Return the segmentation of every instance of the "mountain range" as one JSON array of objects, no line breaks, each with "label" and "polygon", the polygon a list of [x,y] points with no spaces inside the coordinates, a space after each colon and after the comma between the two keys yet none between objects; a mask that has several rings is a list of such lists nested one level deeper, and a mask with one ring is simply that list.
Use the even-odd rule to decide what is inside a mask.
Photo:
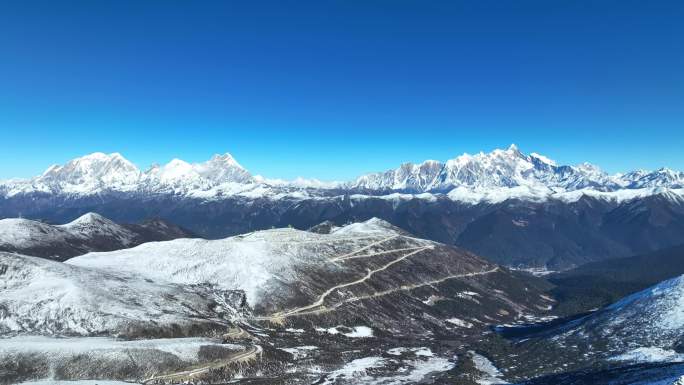
[{"label": "mountain range", "polygon": [[143,171],[118,153],[95,153],[72,160],[63,165],[52,165],[42,174],[30,179],[13,179],[0,183],[0,193],[6,196],[36,192],[87,195],[109,192],[135,192],[148,194],[171,193],[212,198],[228,195],[269,196],[306,194],[319,195],[335,194],[340,190],[377,195],[400,192],[413,194],[430,193],[444,193],[453,199],[466,201],[495,200],[512,197],[537,198],[557,195],[568,200],[579,194],[624,192],[605,196],[617,199],[627,199],[670,189],[679,190],[684,189],[684,173],[665,168],[654,171],[639,170],[612,175],[603,172],[599,167],[586,163],[575,166],[559,165],[545,156],[536,153],[524,154],[513,144],[507,150],[496,149],[489,153],[465,154],[444,162],[429,160],[418,164],[404,163],[395,169],[363,175],[352,181],[344,182],[324,182],[299,178],[293,181],[266,178],[252,175],[229,154],[215,155],[206,162],[192,164],[176,158],[164,165],[154,165]]},{"label": "mountain range", "polygon": [[394,170],[362,176],[353,181],[333,182],[299,179],[292,181],[275,180],[252,175],[229,155],[215,156],[206,162],[193,164],[178,160],[142,171],[118,154],[95,153],[49,169],[41,175],[30,179],[0,182],[0,218],[25,217],[55,223],[69,222],[88,212],[97,212],[119,223],[137,222],[152,217],[163,218],[206,238],[219,238],[272,227],[293,227],[304,230],[328,220],[338,226],[377,217],[423,238],[463,247],[500,264],[526,268],[567,269],[584,263],[645,253],[684,243],[684,173],[665,169],[610,175],[591,165],[561,166],[539,154],[524,155],[515,145],[506,149],[472,155],[466,154],[445,162],[427,161],[420,164],[405,164]]}]

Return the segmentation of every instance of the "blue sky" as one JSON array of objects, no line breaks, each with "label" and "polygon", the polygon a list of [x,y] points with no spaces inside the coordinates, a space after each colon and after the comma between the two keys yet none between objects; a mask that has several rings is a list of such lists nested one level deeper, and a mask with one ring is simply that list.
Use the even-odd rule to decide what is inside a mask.
[{"label": "blue sky", "polygon": [[28,1],[2,2],[0,19],[0,178],[27,177],[40,173],[51,164],[96,151],[119,152],[141,167],[178,157],[190,161],[206,160],[214,153],[230,152],[251,172],[269,177],[339,179],[397,166],[400,162],[451,158],[459,154],[518,144],[523,151],[544,153],[562,163],[590,161],[612,172],[637,168],[684,167],[684,2],[678,1],[405,1],[187,1]]}]

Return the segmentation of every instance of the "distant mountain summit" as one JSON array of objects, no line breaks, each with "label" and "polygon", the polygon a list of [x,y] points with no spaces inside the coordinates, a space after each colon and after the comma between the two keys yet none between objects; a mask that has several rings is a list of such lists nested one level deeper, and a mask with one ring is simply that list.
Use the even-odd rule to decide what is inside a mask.
[{"label": "distant mountain summit", "polygon": [[179,159],[174,159],[163,166],[155,165],[143,172],[118,153],[105,154],[98,152],[68,161],[65,165],[52,165],[43,174],[27,180],[16,180],[0,183],[8,195],[34,192],[88,195],[109,191],[128,192],[136,191],[159,192],[188,192],[192,190],[206,190],[224,183],[253,183],[253,178],[230,154],[216,155],[206,162],[191,164]]}]

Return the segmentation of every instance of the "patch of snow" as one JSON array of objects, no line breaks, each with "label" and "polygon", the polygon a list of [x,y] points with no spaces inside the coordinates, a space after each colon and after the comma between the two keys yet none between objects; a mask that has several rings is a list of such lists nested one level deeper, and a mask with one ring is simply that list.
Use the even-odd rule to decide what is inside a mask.
[{"label": "patch of snow", "polygon": [[457,318],[451,318],[444,320],[447,322],[462,328],[472,328],[473,324],[467,321],[462,320]]},{"label": "patch of snow", "polygon": [[668,350],[656,347],[641,347],[611,358],[614,361],[627,361],[640,363],[663,362],[684,362],[684,354],[678,353],[672,350]]},{"label": "patch of snow", "polygon": [[373,332],[371,328],[366,326],[357,326],[349,328],[351,331],[346,333],[340,330],[343,327],[337,326],[338,327],[326,328],[316,328],[315,330],[319,332],[327,333],[333,335],[340,334],[350,338],[366,338],[373,337]]},{"label": "patch of snow", "polygon": [[403,347],[396,348],[388,349],[387,353],[391,355],[398,356],[408,352],[412,353],[419,357],[434,357],[434,353],[432,352],[430,348],[424,347],[411,348]]},{"label": "patch of snow", "polygon": [[[400,362],[379,357],[366,357],[354,360],[348,363],[342,368],[328,374],[321,383],[329,385],[342,383],[371,385],[410,384],[419,382],[432,373],[447,371],[453,369],[455,365],[448,360],[440,357],[425,356],[421,356],[420,359]],[[393,366],[386,373],[382,370],[389,364],[395,365],[398,363],[401,365],[399,369]]]},{"label": "patch of snow", "polygon": [[507,384],[509,383],[500,378],[503,376],[499,370],[490,360],[483,356],[473,351],[469,351],[474,365],[476,369],[482,373],[482,376],[475,381],[481,385],[488,385]]},{"label": "patch of snow", "polygon": [[154,350],[171,354],[186,362],[194,362],[198,360],[200,349],[204,346],[211,346],[229,350],[243,350],[241,346],[229,344],[222,344],[220,340],[214,340],[206,338],[176,338],[141,340],[118,340],[106,337],[81,337],[59,338],[43,336],[17,336],[8,338],[0,338],[0,354],[37,353],[65,356],[76,356],[82,354],[97,354],[101,355],[117,353],[124,355],[126,350]]},{"label": "patch of snow", "polygon": [[363,358],[353,360],[346,364],[341,368],[328,374],[325,378],[325,381],[321,384],[335,384],[338,379],[360,381],[364,381],[369,378],[367,370],[383,366],[386,360],[381,357],[365,357]]},{"label": "patch of snow", "polygon": [[301,346],[290,348],[280,348],[280,350],[290,353],[293,357],[295,359],[305,358],[309,355],[311,351],[316,350],[319,348],[317,346],[313,346],[307,345],[309,346]]}]

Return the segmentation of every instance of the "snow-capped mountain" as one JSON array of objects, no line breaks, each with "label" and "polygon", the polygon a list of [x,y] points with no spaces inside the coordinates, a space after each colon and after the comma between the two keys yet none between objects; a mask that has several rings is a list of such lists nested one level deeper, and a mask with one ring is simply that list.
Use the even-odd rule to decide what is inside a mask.
[{"label": "snow-capped mountain", "polygon": [[64,225],[52,225],[37,221],[20,218],[0,219],[0,251],[6,251],[58,260],[64,260],[70,257],[93,251],[105,251],[131,247],[146,242],[172,239],[191,236],[191,234],[169,223],[159,220],[152,220],[137,224],[120,225],[96,213],[87,213]]},{"label": "snow-capped mountain", "polygon": [[13,180],[0,182],[0,194],[9,197],[17,195],[35,193],[91,195],[112,192],[154,194],[167,193],[210,199],[215,199],[228,196],[263,197],[277,198],[284,196],[298,198],[333,194],[339,190],[374,195],[400,192],[413,194],[428,193],[449,193],[451,199],[477,202],[484,200],[513,198],[544,199],[551,197],[562,199],[572,199],[572,192],[593,193],[614,193],[626,190],[639,190],[642,194],[652,194],[663,189],[684,189],[684,173],[664,168],[650,173],[642,170],[614,175],[609,175],[596,166],[586,163],[575,166],[560,165],[545,156],[536,153],[524,154],[514,144],[507,149],[496,149],[489,153],[465,154],[445,162],[429,160],[419,164],[405,163],[396,169],[363,175],[351,182],[325,182],[300,178],[290,181],[253,176],[229,154],[215,155],[208,161],[200,163],[189,163],[176,158],[164,165],[154,165],[144,172],[117,153],[108,154],[96,153],[75,159],[62,166],[58,165],[51,166],[43,174],[28,180]]},{"label": "snow-capped mountain", "polygon": [[584,163],[576,166],[560,166],[545,156],[536,153],[524,154],[514,145],[505,150],[497,149],[489,153],[480,153],[475,155],[465,154],[444,162],[429,160],[419,164],[405,163],[396,169],[362,176],[350,184],[350,187],[386,191],[401,191],[417,193],[426,192],[447,192],[460,187],[475,191],[489,189],[524,187],[554,193],[587,189],[605,192],[627,189],[654,187],[682,188],[684,184],[684,173],[663,169],[653,172],[634,172],[616,175],[609,175],[596,166],[588,163]]},{"label": "snow-capped mountain", "polygon": [[0,217],[21,217],[38,218],[57,223],[67,222],[88,211],[96,211],[121,223],[138,221],[151,217],[165,218],[206,238],[218,238],[267,228],[293,226],[303,230],[329,219],[337,225],[379,217],[424,238],[461,246],[505,265],[563,268],[611,257],[624,257],[684,243],[684,174],[668,170],[609,175],[593,165],[563,166],[542,155],[522,153],[516,146],[507,149],[459,157],[445,162],[427,161],[420,164],[406,164],[395,170],[363,176],[352,182],[330,183],[300,179],[289,181],[253,176],[229,155],[215,156],[207,162],[193,164],[177,160],[141,171],[117,154],[95,154],[58,166],[35,178],[0,182]]},{"label": "snow-capped mountain", "polygon": [[126,191],[135,185],[141,174],[137,167],[118,153],[106,154],[97,152],[80,158],[74,159],[63,165],[52,165],[43,174],[23,183],[29,183],[40,191],[86,193],[107,189],[112,189]]},{"label": "snow-capped mountain", "polygon": [[195,190],[207,190],[225,183],[249,184],[254,182],[253,178],[230,154],[216,155],[206,162],[192,164],[175,158],[165,165],[154,165],[144,172],[117,153],[108,154],[94,153],[70,161],[63,166],[53,165],[42,174],[29,180],[14,180],[1,183],[7,195],[36,192],[89,195],[112,191],[121,192],[150,192],[154,193],[173,192],[187,192]]},{"label": "snow-capped mountain", "polygon": [[141,175],[138,185],[138,189],[146,189],[152,191],[174,191],[187,192],[193,190],[207,190],[225,183],[249,184],[254,182],[253,177],[229,154],[215,155],[207,162],[191,164],[179,159],[174,159],[162,166],[155,165]]}]

